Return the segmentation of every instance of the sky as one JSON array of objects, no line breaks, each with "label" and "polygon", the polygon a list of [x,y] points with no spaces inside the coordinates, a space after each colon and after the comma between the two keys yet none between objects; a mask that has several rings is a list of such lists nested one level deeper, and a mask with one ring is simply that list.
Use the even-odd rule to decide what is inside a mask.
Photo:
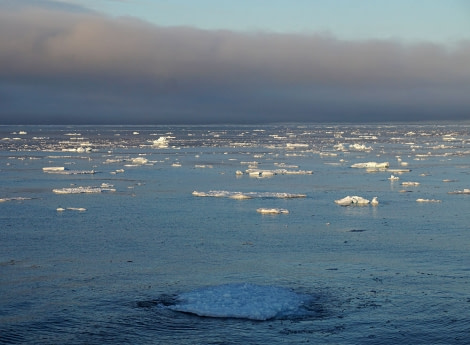
[{"label": "sky", "polygon": [[302,122],[379,122],[402,121],[470,120],[470,1],[464,0],[223,0],[0,0],[0,124],[184,124]]}]

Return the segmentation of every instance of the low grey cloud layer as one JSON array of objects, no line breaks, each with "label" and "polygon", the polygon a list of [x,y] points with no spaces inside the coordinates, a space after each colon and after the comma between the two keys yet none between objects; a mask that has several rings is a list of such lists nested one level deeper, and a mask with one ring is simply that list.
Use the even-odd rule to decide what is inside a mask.
[{"label": "low grey cloud layer", "polygon": [[95,13],[47,8],[19,7],[0,10],[0,113],[3,123],[208,123],[292,121],[368,121],[470,119],[470,42],[461,42],[449,48],[430,43],[404,44],[394,41],[370,41],[354,42],[342,41],[328,35],[298,34],[277,34],[266,32],[245,33],[225,31],[208,31],[184,27],[159,27],[131,18],[110,18]]}]

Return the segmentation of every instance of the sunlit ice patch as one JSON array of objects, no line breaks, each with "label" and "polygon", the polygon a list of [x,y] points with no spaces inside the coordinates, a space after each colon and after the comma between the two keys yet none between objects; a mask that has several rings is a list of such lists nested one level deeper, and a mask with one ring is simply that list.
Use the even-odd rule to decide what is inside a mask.
[{"label": "sunlit ice patch", "polygon": [[182,293],[176,296],[175,303],[167,307],[174,311],[193,314],[205,317],[234,318],[265,321],[263,320],[292,318],[313,316],[316,312],[313,306],[315,301],[315,297],[311,295],[296,292],[287,288],[267,285],[267,286],[244,283],[226,284],[201,288],[188,292]]}]

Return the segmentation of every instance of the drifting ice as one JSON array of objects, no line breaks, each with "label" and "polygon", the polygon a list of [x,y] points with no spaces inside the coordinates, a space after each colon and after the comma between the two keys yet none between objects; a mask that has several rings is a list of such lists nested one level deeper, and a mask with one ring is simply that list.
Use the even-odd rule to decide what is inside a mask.
[{"label": "drifting ice", "polygon": [[257,211],[258,213],[265,214],[288,214],[289,212],[289,211],[285,209],[275,208],[258,208]]},{"label": "drifting ice", "polygon": [[262,321],[277,318],[283,318],[293,316],[302,316],[308,313],[306,306],[312,299],[313,296],[298,294],[286,288],[271,286],[263,286],[251,284],[227,284],[223,285],[203,288],[181,294],[177,296],[177,302],[173,305],[167,306],[170,310],[198,315],[206,317],[238,318]]},{"label": "drifting ice", "polygon": [[155,148],[167,148],[169,146],[169,142],[167,137],[159,137],[158,139],[153,141],[152,146]]},{"label": "drifting ice", "polygon": [[[369,201],[369,200],[359,196],[347,196],[343,198],[335,201],[338,205],[344,206],[355,205],[366,205],[372,202]],[[374,197],[372,203],[373,205],[377,205],[378,203],[377,197]]]},{"label": "drifting ice", "polygon": [[253,192],[243,193],[239,192],[219,191],[215,191],[203,192],[197,191],[193,191],[192,194],[193,196],[202,197],[225,197],[237,199],[263,198],[305,198],[307,194],[303,194],[285,193],[281,192],[277,193],[273,192]]},{"label": "drifting ice", "polygon": [[117,191],[113,188],[103,187],[93,187],[89,186],[85,187],[80,186],[78,187],[73,187],[58,189],[53,189],[53,192],[57,194],[71,194],[92,193],[99,193],[107,191],[112,192]]},{"label": "drifting ice", "polygon": [[356,163],[351,166],[353,168],[374,168],[381,169],[388,168],[389,166],[389,162],[384,162],[380,163],[376,162],[367,162],[363,163]]}]

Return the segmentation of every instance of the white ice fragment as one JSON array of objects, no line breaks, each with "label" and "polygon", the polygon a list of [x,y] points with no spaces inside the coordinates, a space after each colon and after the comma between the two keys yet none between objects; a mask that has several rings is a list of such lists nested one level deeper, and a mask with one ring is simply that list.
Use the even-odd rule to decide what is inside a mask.
[{"label": "white ice fragment", "polygon": [[335,200],[335,203],[342,206],[357,205],[366,205],[370,203],[370,201],[369,200],[359,196],[347,196],[341,199]]},{"label": "white ice fragment", "polygon": [[169,145],[169,137],[164,137],[162,136],[152,142],[152,147],[157,148],[167,148]]},{"label": "white ice fragment", "polygon": [[333,146],[335,150],[340,151],[346,151],[346,149],[343,143],[339,143]]},{"label": "white ice fragment", "polygon": [[415,201],[417,202],[424,203],[428,202],[433,203],[437,203],[441,202],[441,200],[433,199],[429,199],[419,198]]},{"label": "white ice fragment", "polygon": [[452,192],[448,192],[448,194],[470,194],[470,189],[466,188],[462,190],[457,190]]},{"label": "white ice fragment", "polygon": [[372,168],[381,169],[388,168],[389,166],[389,162],[384,162],[380,163],[376,162],[366,162],[362,163],[356,163],[351,166],[353,168]]},{"label": "white ice fragment", "polygon": [[237,199],[258,198],[305,198],[306,194],[287,193],[281,192],[275,193],[277,192],[249,192],[245,193],[213,190],[208,192],[194,191],[192,193],[193,196],[202,197],[225,197]]},{"label": "white ice fragment", "polygon": [[265,214],[287,214],[290,212],[286,209],[278,208],[259,208],[256,210],[258,213]]},{"label": "white ice fragment", "polygon": [[371,151],[372,149],[372,147],[368,147],[363,144],[355,143],[349,145],[349,149],[357,151]]},{"label": "white ice fragment", "polygon": [[41,169],[45,172],[53,172],[64,171],[65,169],[65,167],[44,167]]},{"label": "white ice fragment", "polygon": [[250,199],[253,197],[251,196],[246,194],[240,193],[235,193],[231,195],[230,194],[229,198],[234,199],[241,200]]},{"label": "white ice fragment", "polygon": [[393,173],[400,174],[412,171],[409,169],[387,169],[387,171]]},{"label": "white ice fragment", "polygon": [[309,148],[307,147],[309,146],[308,144],[298,143],[286,143],[286,148],[290,150],[297,149]]},{"label": "white ice fragment", "polygon": [[137,158],[132,158],[131,160],[133,164],[139,165],[143,165],[147,163],[148,161],[149,160],[143,157],[135,157]]},{"label": "white ice fragment", "polygon": [[15,201],[19,201],[30,200],[33,198],[19,197],[13,197],[9,198],[0,198],[0,202]]},{"label": "white ice fragment", "polygon": [[89,186],[85,187],[80,186],[78,187],[71,187],[59,189],[53,189],[52,191],[57,194],[75,194],[90,193],[90,194],[94,193],[98,193],[105,192],[105,191],[112,192],[117,191],[113,188],[101,187],[93,187]]},{"label": "white ice fragment", "polygon": [[417,186],[421,184],[419,182],[409,181],[405,181],[401,183],[401,185],[406,186]]},{"label": "white ice fragment", "polygon": [[392,174],[388,179],[392,181],[397,180],[399,180],[399,177]]}]

